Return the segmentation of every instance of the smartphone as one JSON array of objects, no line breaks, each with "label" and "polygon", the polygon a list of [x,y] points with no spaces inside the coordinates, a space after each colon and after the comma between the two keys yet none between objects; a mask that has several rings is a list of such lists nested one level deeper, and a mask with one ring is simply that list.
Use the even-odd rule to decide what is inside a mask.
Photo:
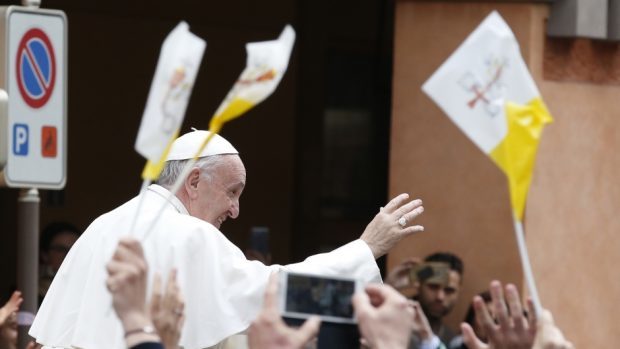
[{"label": "smartphone", "polygon": [[449,274],[450,268],[448,264],[439,262],[426,262],[411,269],[410,276],[410,284],[412,285],[418,282],[431,282],[438,283],[442,285],[447,285],[449,282]]},{"label": "smartphone", "polygon": [[283,317],[305,319],[317,314],[323,322],[345,323],[354,324],[358,322],[355,318],[351,299],[355,292],[362,291],[362,282],[351,278],[331,277],[294,273],[281,271],[279,287],[279,309]]},{"label": "smartphone", "polygon": [[250,249],[259,252],[264,256],[268,256],[270,252],[269,243],[269,237],[270,233],[268,227],[255,226],[250,229]]}]

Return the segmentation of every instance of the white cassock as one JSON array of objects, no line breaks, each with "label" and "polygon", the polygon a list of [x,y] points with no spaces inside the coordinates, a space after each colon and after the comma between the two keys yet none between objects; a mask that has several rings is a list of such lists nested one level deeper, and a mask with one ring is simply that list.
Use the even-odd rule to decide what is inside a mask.
[{"label": "white cassock", "polygon": [[[267,279],[272,271],[282,269],[299,272],[360,278],[366,282],[381,282],[380,274],[372,253],[365,242],[357,240],[328,253],[312,256],[300,263],[283,266],[268,266],[256,261],[248,261],[242,252],[217,229],[209,223],[189,215],[187,210],[176,197],[172,197],[158,224],[142,244],[149,267],[149,288],[155,271],[159,272],[165,280],[171,268],[177,268],[179,284],[185,298],[185,320],[180,343],[186,349],[195,349],[213,346],[230,336],[245,330],[260,311]],[[95,220],[73,246],[54,279],[29,332],[39,343],[52,347],[95,349],[125,348],[123,329],[112,307],[111,296],[105,285],[107,274],[105,267],[115,251],[119,237],[128,235],[128,228],[137,209],[138,197]],[[148,226],[169,195],[167,189],[152,184],[147,191],[137,224],[138,228]]]}]

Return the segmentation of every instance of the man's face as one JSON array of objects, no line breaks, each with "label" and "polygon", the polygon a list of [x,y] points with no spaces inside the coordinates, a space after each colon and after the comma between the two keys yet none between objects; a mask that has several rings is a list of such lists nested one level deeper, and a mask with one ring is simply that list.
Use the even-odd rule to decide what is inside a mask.
[{"label": "man's face", "polygon": [[418,294],[418,300],[426,316],[430,318],[439,319],[447,315],[454,307],[458,298],[460,286],[460,276],[457,271],[451,270],[449,272],[448,283],[444,285],[438,282],[433,282],[429,281],[421,283]]},{"label": "man's face", "polygon": [[229,217],[234,219],[238,217],[240,209],[239,204],[240,197],[245,186],[246,178],[246,172],[243,164],[238,155],[232,155],[224,157],[222,162],[212,170],[210,176],[205,176],[201,175],[197,185],[198,197],[190,203],[189,211],[192,216],[202,219],[210,223],[219,229],[223,222]]},{"label": "man's face", "polygon": [[60,267],[65,257],[71,248],[78,238],[78,236],[74,233],[69,231],[65,231],[58,234],[53,238],[50,244],[48,251],[43,253],[42,257],[44,262],[52,268],[52,270],[57,271]]}]

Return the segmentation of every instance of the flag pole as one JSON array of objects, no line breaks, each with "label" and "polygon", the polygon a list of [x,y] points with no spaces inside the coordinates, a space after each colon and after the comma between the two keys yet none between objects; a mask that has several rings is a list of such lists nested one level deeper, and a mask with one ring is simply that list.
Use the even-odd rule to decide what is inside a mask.
[{"label": "flag pole", "polygon": [[135,213],[133,216],[129,232],[130,235],[133,235],[136,225],[137,219],[143,203],[144,201],[145,194],[148,187],[151,183],[151,179],[145,178],[142,183],[142,185],[138,197],[139,202]]},{"label": "flag pole", "polygon": [[528,291],[533,302],[536,317],[539,317],[542,312],[542,307],[536,286],[526,245],[524,235],[524,231],[522,223],[517,217],[513,217],[514,221],[515,232],[519,253],[524,274]]}]

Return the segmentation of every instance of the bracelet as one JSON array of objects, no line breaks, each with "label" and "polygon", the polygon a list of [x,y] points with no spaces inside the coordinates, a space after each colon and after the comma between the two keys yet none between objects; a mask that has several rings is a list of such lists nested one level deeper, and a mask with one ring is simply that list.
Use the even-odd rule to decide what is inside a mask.
[{"label": "bracelet", "polygon": [[144,326],[144,327],[131,330],[125,332],[124,338],[127,338],[132,335],[140,333],[149,334],[157,334],[156,330],[153,326],[149,325]]}]

